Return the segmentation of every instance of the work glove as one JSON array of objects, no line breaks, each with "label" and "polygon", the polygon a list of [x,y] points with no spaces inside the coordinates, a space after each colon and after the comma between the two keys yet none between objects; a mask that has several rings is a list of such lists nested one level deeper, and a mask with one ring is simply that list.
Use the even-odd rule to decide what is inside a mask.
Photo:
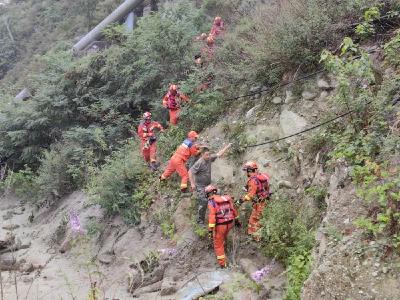
[{"label": "work glove", "polygon": [[235,224],[234,222],[235,227],[240,228],[241,228],[242,225],[240,221],[238,220],[240,219],[235,219]]},{"label": "work glove", "polygon": [[213,231],[209,230],[211,231],[208,231],[208,238],[211,240],[213,240]]}]

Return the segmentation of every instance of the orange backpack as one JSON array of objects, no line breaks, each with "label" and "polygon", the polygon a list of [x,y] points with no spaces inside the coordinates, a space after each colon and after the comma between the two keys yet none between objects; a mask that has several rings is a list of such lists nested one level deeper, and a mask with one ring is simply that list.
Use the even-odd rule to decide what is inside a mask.
[{"label": "orange backpack", "polygon": [[254,180],[256,182],[257,186],[257,197],[260,199],[266,199],[268,198],[270,194],[269,189],[269,181],[270,179],[268,175],[264,173],[259,173],[256,175],[251,177],[250,179]]},{"label": "orange backpack", "polygon": [[227,195],[223,195],[225,196],[217,196],[213,199],[215,204],[216,212],[216,222],[217,224],[226,223],[235,219],[233,202],[231,197]]}]

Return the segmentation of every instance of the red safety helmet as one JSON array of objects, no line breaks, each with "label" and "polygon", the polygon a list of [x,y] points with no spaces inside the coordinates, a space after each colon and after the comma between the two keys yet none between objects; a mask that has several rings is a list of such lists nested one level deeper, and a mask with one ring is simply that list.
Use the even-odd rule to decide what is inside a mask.
[{"label": "red safety helmet", "polygon": [[222,20],[220,16],[216,16],[214,20],[214,24],[220,26]]},{"label": "red safety helmet", "polygon": [[152,116],[153,115],[149,112],[145,112],[143,115],[143,119],[148,120],[150,120]]},{"label": "red safety helmet", "polygon": [[213,185],[208,185],[204,190],[207,197],[210,193],[216,193],[218,189]]},{"label": "red safety helmet", "polygon": [[187,136],[189,138],[198,138],[198,136],[199,136],[197,132],[193,131],[190,131]]},{"label": "red safety helmet", "polygon": [[259,168],[258,167],[258,166],[256,162],[254,161],[249,161],[245,163],[242,168],[243,171],[247,171],[251,170],[253,171]]}]

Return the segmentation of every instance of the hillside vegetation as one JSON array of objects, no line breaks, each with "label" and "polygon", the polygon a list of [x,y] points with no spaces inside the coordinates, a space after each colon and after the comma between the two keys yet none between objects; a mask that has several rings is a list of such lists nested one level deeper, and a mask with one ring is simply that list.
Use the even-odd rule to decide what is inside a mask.
[{"label": "hillside vegetation", "polygon": [[[223,100],[247,92],[254,87],[265,87],[288,81],[324,66],[337,79],[336,96],[331,99],[334,110],[320,118],[354,109],[348,121],[331,124],[313,137],[308,146],[310,153],[323,155],[323,170],[332,171],[337,160],[344,160],[351,169],[351,179],[358,191],[358,196],[366,200],[369,206],[369,214],[359,219],[356,225],[365,230],[365,238],[382,241],[382,247],[395,253],[399,251],[400,202],[398,169],[399,155],[399,114],[397,106],[400,78],[399,69],[400,32],[393,32],[393,23],[380,21],[380,16],[389,14],[395,19],[400,6],[399,1],[334,1],[320,0],[278,1],[272,4],[249,0],[204,0],[200,6],[188,1],[168,2],[158,11],[140,19],[137,27],[129,34],[120,25],[109,27],[103,35],[113,45],[102,52],[93,53],[81,58],[73,58],[71,51],[71,37],[86,31],[77,25],[83,18],[89,27],[114,5],[108,1],[99,2],[93,16],[94,1],[83,1],[86,11],[80,10],[77,1],[60,1],[40,4],[36,1],[16,2],[2,13],[13,29],[15,44],[5,28],[0,28],[0,34],[5,42],[0,44],[0,78],[4,77],[2,82],[3,96],[0,105],[0,156],[9,169],[7,178],[2,184],[3,189],[13,189],[17,195],[38,205],[50,203],[75,190],[83,189],[112,216],[120,214],[128,224],[139,224],[141,212],[147,209],[160,189],[139,156],[138,143],[133,134],[143,111],[152,110],[155,119],[165,122],[166,117],[161,105],[161,98],[170,83],[177,81],[193,101],[183,110],[181,123],[160,136],[158,146],[162,162],[166,161],[189,129],[199,131],[212,126],[226,114],[240,106],[245,109],[257,104],[247,98],[228,101]],[[314,198],[321,205],[318,213],[310,213],[301,201],[295,201],[294,196],[278,191],[263,220],[262,252],[281,261],[288,269],[289,285],[285,299],[299,299],[302,287],[311,270],[314,235],[326,207],[327,186],[308,186],[301,196]],[[208,28],[215,14],[220,14],[227,24],[227,31],[223,39],[218,40],[216,56],[202,68],[195,67],[192,59],[202,46],[193,39]],[[375,33],[388,32],[384,37],[384,67],[389,74],[375,68],[369,56],[359,45],[374,41]],[[234,141],[231,158],[238,165],[248,142],[240,125],[229,124],[226,137]],[[33,90],[33,98],[24,102],[15,102],[12,97],[21,84],[9,85],[17,76],[29,71],[23,82]],[[17,24],[15,15],[24,4],[34,17]],[[200,93],[195,90],[211,74],[215,75],[211,88]],[[39,33],[47,30],[52,33],[42,40]],[[20,71],[28,59],[30,68]],[[261,104],[268,110],[269,102]]]}]

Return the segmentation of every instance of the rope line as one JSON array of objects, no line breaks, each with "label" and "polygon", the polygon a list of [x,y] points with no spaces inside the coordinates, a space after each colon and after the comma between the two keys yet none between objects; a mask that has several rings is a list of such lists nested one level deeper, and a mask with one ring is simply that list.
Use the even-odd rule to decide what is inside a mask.
[{"label": "rope line", "polygon": [[355,109],[354,109],[347,112],[333,118],[324,122],[311,127],[298,132],[284,137],[269,141],[262,143],[250,145],[245,146],[244,148],[250,148],[259,146],[264,145],[271,144],[277,142],[296,136],[315,129],[325,125],[333,122],[337,120],[355,112]]}]

